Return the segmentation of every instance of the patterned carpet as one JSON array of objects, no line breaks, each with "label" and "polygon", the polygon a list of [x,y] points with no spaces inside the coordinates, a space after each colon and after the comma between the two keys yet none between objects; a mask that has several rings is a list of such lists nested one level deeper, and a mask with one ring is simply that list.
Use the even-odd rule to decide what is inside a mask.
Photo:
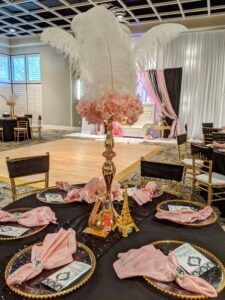
[{"label": "patterned carpet", "polygon": [[[42,139],[40,140],[34,137],[35,138],[28,142],[18,142],[0,143],[0,151],[33,145],[50,141],[64,138],[68,132],[64,131],[48,130],[43,130]],[[161,150],[155,154],[150,158],[151,161],[155,161],[171,163],[177,163],[177,149],[176,145],[172,144],[162,144],[158,144],[163,146]],[[4,182],[0,182],[0,207],[3,207],[12,202],[11,191],[9,183]],[[185,183],[181,188],[181,197],[184,199],[188,199],[189,197],[191,182],[190,178],[187,176]],[[134,182],[140,183],[140,170],[136,169],[128,176],[122,179],[121,182],[124,182],[128,180]],[[174,187],[170,186],[163,186],[163,190],[170,192],[175,192]],[[194,200],[205,201],[199,194],[197,190],[194,196]],[[27,194],[32,193],[32,187],[21,187],[22,191],[26,191]],[[221,218],[221,224],[225,231],[225,223]],[[147,143],[140,140],[140,143],[147,144]],[[217,208],[215,209],[219,212]]]}]

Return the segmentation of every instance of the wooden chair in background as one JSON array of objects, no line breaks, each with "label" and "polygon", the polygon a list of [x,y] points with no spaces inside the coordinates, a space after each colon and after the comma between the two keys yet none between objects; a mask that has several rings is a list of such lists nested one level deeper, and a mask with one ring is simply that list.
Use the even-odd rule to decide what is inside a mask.
[{"label": "wooden chair in background", "polygon": [[[11,185],[13,201],[17,200],[18,195],[17,191],[17,187],[40,183],[44,183],[44,187],[47,188],[49,184],[49,153],[46,153],[46,155],[35,156],[29,157],[25,157],[13,159],[10,159],[8,156],[6,159]],[[36,175],[38,174],[43,174],[45,178],[34,181],[28,181],[24,183],[16,184],[15,180],[21,177],[24,177],[32,175]],[[21,192],[20,195],[27,193],[28,192]]]},{"label": "wooden chair in background", "polygon": [[[196,185],[201,190],[208,193],[207,199],[208,205],[211,205],[213,201],[225,200],[225,175],[219,173],[213,172],[213,148],[197,145],[192,144],[193,160],[193,175],[192,186],[190,195],[190,199],[192,199]],[[202,160],[204,164],[198,164],[197,161]]]},{"label": "wooden chair in background", "polygon": [[[187,141],[187,135],[186,133],[177,136],[178,155],[178,160],[180,164],[184,166],[184,170],[183,181],[184,184],[186,178],[187,172],[187,170],[189,174],[192,175],[192,157],[188,157],[188,152],[192,152],[190,150],[190,145]],[[200,164],[201,164],[204,162],[201,160],[196,161]]]},{"label": "wooden chair in background", "polygon": [[[159,183],[164,183],[165,185],[169,184],[170,188],[175,181],[176,188],[176,192],[175,192],[178,196],[180,193],[180,186],[182,182],[184,166],[176,164],[171,164],[156,162],[147,161],[143,158],[141,158],[141,185],[144,186],[146,182],[146,179],[152,178],[153,179],[159,180]],[[171,192],[171,189],[170,191],[167,192]]]},{"label": "wooden chair in background", "polygon": [[17,121],[17,127],[14,128],[14,139],[15,141],[19,141],[21,136],[25,139],[29,140],[28,128],[29,124],[28,120],[26,119],[22,119]]}]

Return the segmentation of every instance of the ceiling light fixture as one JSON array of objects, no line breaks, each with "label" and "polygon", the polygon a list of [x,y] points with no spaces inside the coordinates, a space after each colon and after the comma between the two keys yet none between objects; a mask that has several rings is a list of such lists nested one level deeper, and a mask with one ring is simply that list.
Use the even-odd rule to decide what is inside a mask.
[{"label": "ceiling light fixture", "polygon": [[14,28],[10,28],[9,30],[12,34],[13,33],[16,31]]},{"label": "ceiling light fixture", "polygon": [[122,15],[118,15],[116,16],[118,20],[121,20],[125,17]]}]

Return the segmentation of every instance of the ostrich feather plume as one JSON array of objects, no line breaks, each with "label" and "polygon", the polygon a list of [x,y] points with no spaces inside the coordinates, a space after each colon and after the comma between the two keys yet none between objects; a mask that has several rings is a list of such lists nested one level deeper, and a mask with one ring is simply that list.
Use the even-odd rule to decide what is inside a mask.
[{"label": "ostrich feather plume", "polygon": [[135,45],[133,49],[136,63],[139,70],[148,70],[152,62],[155,58],[155,54],[158,48],[163,46],[168,43],[177,38],[182,32],[187,31],[187,29],[184,25],[174,24],[170,24],[164,24],[156,26],[151,29],[145,33]]},{"label": "ostrich feather plume", "polygon": [[135,65],[128,28],[118,22],[113,14],[103,6],[97,6],[82,14],[77,15],[74,19],[71,26],[78,43],[79,60],[81,81],[83,81],[85,93],[90,93],[94,98],[99,97],[107,91],[113,91],[123,93],[135,93],[136,83]]},{"label": "ostrich feather plume", "polygon": [[72,70],[76,70],[76,72],[79,72],[79,65],[78,60],[79,62],[78,55],[78,48],[77,41],[72,34],[69,33],[62,29],[58,28],[48,28],[43,31],[43,32],[41,36],[41,40],[46,43],[50,43],[50,45],[58,50],[58,52],[68,57],[70,65]]}]

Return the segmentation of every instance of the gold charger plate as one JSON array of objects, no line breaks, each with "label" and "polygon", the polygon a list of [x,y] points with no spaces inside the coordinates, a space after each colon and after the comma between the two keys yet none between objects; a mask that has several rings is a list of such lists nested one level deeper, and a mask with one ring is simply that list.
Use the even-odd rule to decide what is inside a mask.
[{"label": "gold charger plate", "polygon": [[[1,235],[0,236],[0,240],[16,240],[24,238],[29,237],[41,231],[47,227],[49,225],[41,225],[43,226],[38,226],[30,227],[29,230],[22,235],[17,237],[9,237]],[[12,209],[6,210],[7,212],[14,213],[23,213],[32,209],[33,208],[16,208]],[[0,225],[10,226],[19,227],[25,227],[15,222],[0,222]]]},{"label": "gold charger plate", "polygon": [[[217,290],[218,294],[224,289],[225,285],[225,270],[223,265],[217,257],[210,252],[199,246],[191,244],[194,248],[200,252],[216,265],[215,267],[202,275],[200,277],[204,279],[208,282]],[[209,299],[206,296],[187,291],[178,286],[174,281],[166,283],[157,281],[150,278],[144,275],[144,279],[153,287],[159,291],[172,297],[176,299],[194,300],[198,300]],[[186,242],[181,241],[170,240],[166,240],[162,241],[156,241],[150,244],[155,245],[155,248],[159,249],[166,255],[167,255],[176,248]]]},{"label": "gold charger plate", "polygon": [[[206,207],[206,205],[199,202],[196,202],[194,201],[174,199],[175,200],[167,200],[162,202],[157,205],[157,210],[160,209],[168,211],[168,205],[188,206],[191,207],[196,208],[194,209],[198,210],[202,209]],[[178,221],[162,220],[163,221],[175,223],[186,226],[193,227],[202,227],[210,225],[216,222],[218,218],[218,216],[214,209],[212,213],[207,219],[203,220],[198,220],[192,223],[188,222],[187,223],[183,223]]]},{"label": "gold charger plate", "polygon": [[[15,293],[21,296],[26,298],[39,299],[50,299],[66,295],[73,292],[82,286],[90,279],[94,272],[96,267],[96,259],[93,253],[90,248],[83,244],[78,242],[77,247],[77,251],[73,256],[74,260],[78,260],[87,263],[91,265],[91,269],[66,288],[61,291],[57,292],[43,285],[41,282],[50,275],[63,267],[51,270],[44,270],[41,274],[34,278],[20,285],[12,286],[7,284],[10,289]],[[21,250],[11,258],[6,267],[5,272],[5,281],[9,275],[21,266],[31,261],[31,252],[33,245],[32,245]],[[40,245],[43,243],[39,243],[35,245]]]},{"label": "gold charger plate", "polygon": [[[47,202],[45,198],[45,194],[53,193],[54,194],[56,193],[61,195],[63,198],[64,199],[66,197],[67,193],[66,191],[60,189],[56,186],[51,186],[53,187],[49,187],[40,191],[36,194],[36,198],[40,201],[46,204],[51,205],[61,205],[72,204],[68,202]],[[84,186],[84,184],[77,184],[70,187],[75,188],[80,188]]]}]

